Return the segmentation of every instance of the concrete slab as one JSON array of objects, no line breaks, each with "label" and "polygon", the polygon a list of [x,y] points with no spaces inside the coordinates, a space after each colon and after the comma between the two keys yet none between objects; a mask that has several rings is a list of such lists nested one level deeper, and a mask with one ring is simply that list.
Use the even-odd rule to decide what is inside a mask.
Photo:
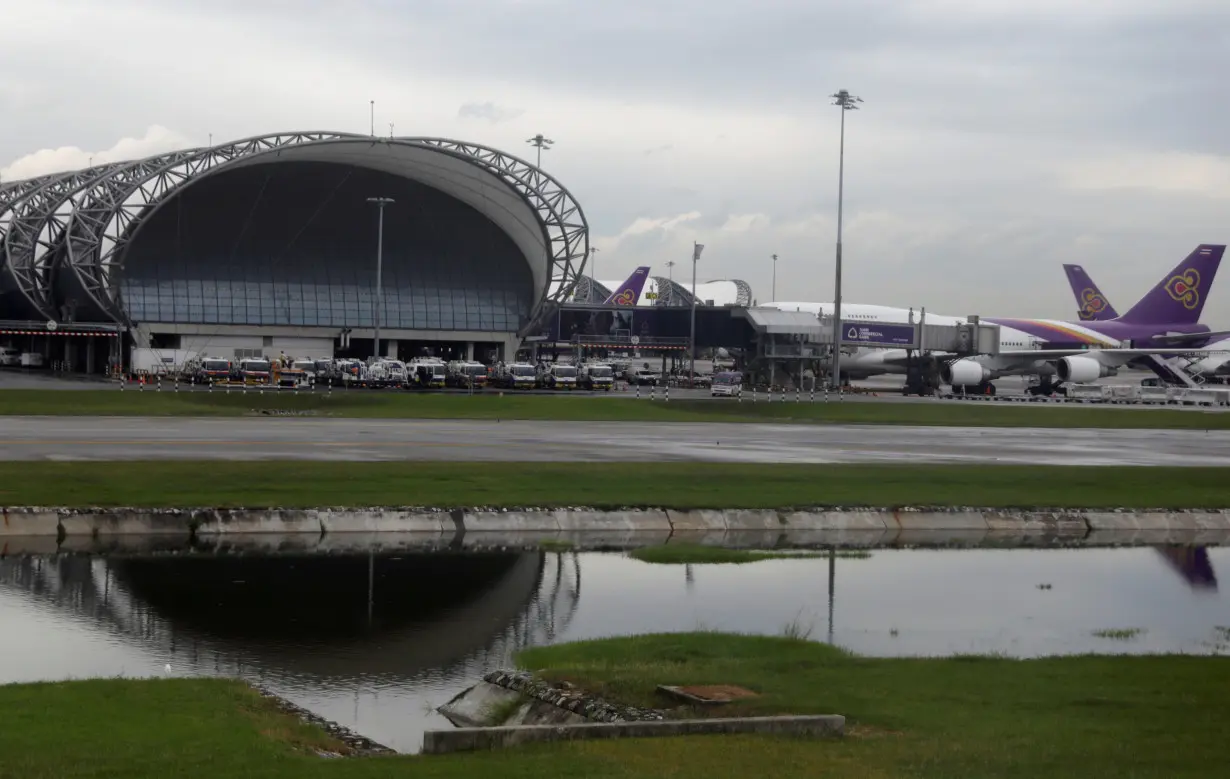
[{"label": "concrete slab", "polygon": [[843,511],[800,512],[782,512],[786,527],[793,529],[822,530],[880,531],[886,530],[892,517],[881,511],[867,511],[849,510]]},{"label": "concrete slab", "polygon": [[317,512],[308,510],[274,510],[272,511],[224,511],[202,512],[198,514],[199,525],[195,531],[198,536],[252,533],[269,534],[279,534],[300,533],[322,535],[323,527]]},{"label": "concrete slab", "polygon": [[893,521],[903,530],[925,530],[930,529],[953,530],[988,530],[988,524],[982,512],[973,511],[969,512],[920,512],[894,511],[891,516]]},{"label": "concrete slab", "polygon": [[560,532],[561,528],[554,512],[548,511],[512,512],[484,511],[466,512],[463,521],[466,533],[496,531],[494,532],[545,531]]},{"label": "concrete slab", "polygon": [[774,510],[726,510],[725,515],[726,526],[729,531],[754,530],[764,530],[781,531],[786,528],[780,513]]},{"label": "concrete slab", "polygon": [[0,537],[19,536],[49,536],[56,537],[59,533],[59,517],[56,511],[30,511],[5,508],[0,513]]},{"label": "concrete slab", "polygon": [[449,513],[441,512],[407,511],[398,510],[358,510],[354,511],[321,511],[316,514],[326,533],[389,533],[424,532],[438,535],[447,531],[451,534],[454,529],[454,523]]},{"label": "concrete slab", "polygon": [[619,530],[643,532],[648,531],[669,531],[673,528],[665,510],[622,511],[591,511],[555,510],[553,514],[560,530],[565,531],[602,531]]},{"label": "concrete slab", "polygon": [[667,510],[666,514],[673,530],[677,532],[684,531],[725,531],[727,527],[726,512],[718,510],[695,510],[689,511]]},{"label": "concrete slab", "polygon": [[1119,531],[1134,531],[1140,529],[1140,524],[1135,514],[1127,513],[1097,512],[1089,512],[1083,516],[1091,531],[1104,531],[1108,530]]},{"label": "concrete slab", "polygon": [[438,712],[455,725],[462,728],[484,728],[503,724],[515,710],[510,711],[511,706],[521,704],[524,697],[521,693],[484,681],[480,681],[437,708]]},{"label": "concrete slab", "polygon": [[505,748],[528,743],[602,739],[637,738],[716,734],[755,734],[821,738],[844,736],[845,718],[839,715],[814,715],[808,716],[755,717],[577,724],[579,725],[467,728],[425,731],[422,751],[425,755]]}]

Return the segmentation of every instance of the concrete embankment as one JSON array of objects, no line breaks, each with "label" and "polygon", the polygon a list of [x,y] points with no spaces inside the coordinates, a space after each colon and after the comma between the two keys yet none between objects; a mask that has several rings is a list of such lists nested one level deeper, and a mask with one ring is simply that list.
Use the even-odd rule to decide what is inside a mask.
[{"label": "concrete embankment", "polygon": [[657,538],[717,535],[787,535],[806,543],[807,536],[865,538],[890,536],[900,543],[913,534],[934,534],[1084,537],[1099,534],[1155,536],[1175,533],[1223,535],[1230,531],[1230,509],[1193,511],[1130,510],[1003,510],[966,508],[870,509],[700,510],[648,509],[602,510],[585,508],[500,510],[485,508],[461,509],[402,508],[341,509],[185,509],[12,507],[0,509],[0,537],[104,538],[130,535],[202,540],[244,537],[250,535],[329,537],[333,536],[403,534],[436,536],[454,540],[483,535],[576,536],[636,536],[651,542]]}]

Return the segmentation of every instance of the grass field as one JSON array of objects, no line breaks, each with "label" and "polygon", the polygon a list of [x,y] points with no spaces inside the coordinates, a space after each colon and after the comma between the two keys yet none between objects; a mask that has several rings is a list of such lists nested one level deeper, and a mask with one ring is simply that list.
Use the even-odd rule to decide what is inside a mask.
[{"label": "grass field", "polygon": [[1223,692],[1230,687],[1230,666],[1221,657],[1073,657],[1025,661],[978,657],[935,659],[868,659],[800,639],[686,634],[615,639],[531,650],[517,660],[524,668],[547,669],[545,676],[570,679],[620,701],[668,705],[653,693],[655,684],[727,683],[747,686],[762,696],[723,713],[840,713],[847,717],[847,736],[841,740],[759,737],[708,737],[582,742],[532,746],[505,751],[432,757],[318,758],[313,749],[339,749],[326,735],[286,718],[241,683],[223,680],[108,680],[0,686],[0,777],[30,779],[119,778],[131,779],[263,777],[267,779],[396,777],[544,779],[659,777],[710,779],[717,777],[834,777],[999,778],[1180,779],[1223,775],[1230,715]]},{"label": "grass field", "polygon": [[1073,428],[1194,429],[1230,429],[1230,413],[1153,409],[1104,408],[1085,406],[1026,406],[934,400],[915,402],[862,401],[835,402],[781,402],[737,403],[728,399],[655,401],[627,396],[611,397],[519,395],[488,390],[474,396],[361,391],[299,393],[173,392],[165,389],[161,392],[100,390],[62,391],[0,390],[0,415],[239,416],[267,411],[297,411],[337,417],[455,419],[511,419],[592,421],[771,422]]},{"label": "grass field", "polygon": [[1170,508],[1224,508],[1230,505],[1230,468],[1144,467],[1068,467],[987,465],[636,463],[286,462],[165,461],[73,462],[0,461],[0,506],[276,507],[467,506],[554,506],[700,508],[779,508],[817,506],[943,506],[1092,508],[1105,507]]}]

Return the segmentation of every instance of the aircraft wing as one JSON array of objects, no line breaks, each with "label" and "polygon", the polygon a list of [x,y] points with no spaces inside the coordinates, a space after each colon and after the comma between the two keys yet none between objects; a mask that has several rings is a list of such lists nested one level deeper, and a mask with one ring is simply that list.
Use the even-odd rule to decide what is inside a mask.
[{"label": "aircraft wing", "polygon": [[1182,334],[1177,334],[1153,336],[1151,340],[1176,344],[1193,341],[1211,341],[1222,340],[1230,337],[1230,331],[1215,331],[1217,332]]}]

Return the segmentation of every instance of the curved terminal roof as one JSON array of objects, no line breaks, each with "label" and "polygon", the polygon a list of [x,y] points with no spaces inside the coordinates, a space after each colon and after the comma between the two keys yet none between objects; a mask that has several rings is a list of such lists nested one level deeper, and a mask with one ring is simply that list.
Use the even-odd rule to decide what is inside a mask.
[{"label": "curved terminal roof", "polygon": [[535,289],[530,320],[536,319],[545,304],[565,299],[576,284],[583,259],[588,255],[588,228],[580,205],[560,182],[528,162],[482,145],[440,138],[410,137],[381,138],[347,133],[297,132],[254,137],[205,148],[183,150],[135,161],[114,163],[0,185],[0,272],[40,316],[55,320],[54,269],[67,266],[95,306],[117,321],[127,320],[117,292],[126,250],[141,226],[173,197],[206,177],[247,166],[299,161],[326,162],[378,170],[418,181],[468,204],[501,228],[517,244],[530,269]]},{"label": "curved terminal roof", "polygon": [[[735,279],[724,279],[697,283],[698,304],[721,306],[751,306],[753,297],[750,285],[746,281]],[[636,305],[675,306],[690,306],[692,301],[691,284],[672,281],[668,278],[651,276],[646,282]],[[589,276],[581,275],[569,300],[573,302],[586,302],[601,303],[615,290],[620,288],[625,279],[592,280]]]}]

